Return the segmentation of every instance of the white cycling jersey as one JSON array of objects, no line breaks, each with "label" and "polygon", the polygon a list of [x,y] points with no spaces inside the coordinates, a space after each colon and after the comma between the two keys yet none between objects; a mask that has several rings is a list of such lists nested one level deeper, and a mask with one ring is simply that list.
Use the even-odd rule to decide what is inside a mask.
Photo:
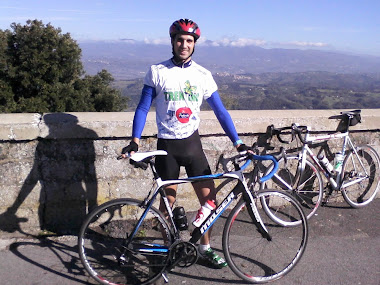
[{"label": "white cycling jersey", "polygon": [[198,129],[200,120],[199,115],[201,103],[210,97],[213,92],[217,91],[217,86],[212,76],[211,72],[196,63],[191,61],[183,66],[176,66],[170,59],[159,64],[152,65],[145,77],[144,84],[155,88],[156,94],[155,100],[156,108],[156,118],[158,129],[158,138],[171,139],[180,139],[189,137]]}]

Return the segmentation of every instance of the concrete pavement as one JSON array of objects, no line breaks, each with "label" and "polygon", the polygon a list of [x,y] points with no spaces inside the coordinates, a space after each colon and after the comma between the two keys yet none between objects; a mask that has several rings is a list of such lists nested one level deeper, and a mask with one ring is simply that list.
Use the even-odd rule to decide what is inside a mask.
[{"label": "concrete pavement", "polygon": [[[269,284],[282,285],[298,284],[307,285],[326,285],[335,284],[350,285],[355,284],[380,285],[380,199],[376,199],[373,203],[362,209],[351,209],[344,203],[318,209],[316,216],[311,219],[309,224],[310,232],[307,250],[300,262],[286,277]],[[60,237],[39,239],[29,238],[24,238],[1,240],[0,261],[0,279],[2,285],[23,285],[40,284],[44,285],[61,284],[95,284],[84,270],[78,258],[75,236],[64,236]],[[246,284],[235,276],[229,268],[214,270],[199,265],[195,265],[175,274],[169,274],[169,284],[201,285],[228,284]],[[213,244],[216,249],[221,249],[221,226],[215,225],[213,232]],[[164,284],[161,280],[158,284]]]}]

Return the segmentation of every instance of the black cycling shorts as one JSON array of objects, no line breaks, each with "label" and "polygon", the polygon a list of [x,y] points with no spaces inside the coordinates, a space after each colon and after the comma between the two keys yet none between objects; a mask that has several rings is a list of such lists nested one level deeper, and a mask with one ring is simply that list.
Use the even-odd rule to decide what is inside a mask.
[{"label": "black cycling shorts", "polygon": [[184,166],[188,177],[191,177],[211,174],[211,170],[201,144],[199,133],[197,131],[189,137],[184,139],[158,139],[157,144],[157,150],[164,150],[168,152],[168,156],[157,156],[155,160],[157,172],[161,177],[164,180],[178,179],[180,171],[180,167]]}]

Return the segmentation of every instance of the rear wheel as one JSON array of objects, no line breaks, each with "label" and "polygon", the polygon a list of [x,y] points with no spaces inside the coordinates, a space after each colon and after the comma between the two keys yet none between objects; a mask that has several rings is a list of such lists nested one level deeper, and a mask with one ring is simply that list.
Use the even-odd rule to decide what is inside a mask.
[{"label": "rear wheel", "polygon": [[378,191],[379,191],[380,177],[380,160],[376,151],[370,145],[362,145],[355,148],[356,152],[352,150],[349,152],[344,161],[342,168],[343,183],[341,189],[345,201],[354,208],[359,208],[367,205],[375,198]]},{"label": "rear wheel", "polygon": [[[270,240],[261,234],[253,221],[247,209],[247,205],[243,199],[236,205],[230,214],[225,225],[223,235],[223,248],[225,257],[230,267],[235,274],[246,281],[253,283],[266,283],[280,278],[293,269],[303,254],[307,244],[308,232],[307,220],[298,202],[290,195],[283,192],[271,190],[261,191],[257,193],[255,201],[259,216],[270,235]],[[270,207],[276,217],[280,217],[281,221],[300,221],[299,225],[291,226],[286,226],[276,223],[263,209],[261,205],[262,200],[272,201],[266,206]]]},{"label": "rear wheel", "polygon": [[135,226],[145,209],[138,200],[130,199],[116,199],[99,206],[88,215],[81,228],[78,239],[79,254],[82,262],[88,273],[95,279],[102,284],[148,284],[160,277],[167,264],[169,256],[168,244],[172,242],[168,224],[160,212],[156,209],[152,207],[148,212],[134,237],[128,246],[125,241],[132,233]]}]

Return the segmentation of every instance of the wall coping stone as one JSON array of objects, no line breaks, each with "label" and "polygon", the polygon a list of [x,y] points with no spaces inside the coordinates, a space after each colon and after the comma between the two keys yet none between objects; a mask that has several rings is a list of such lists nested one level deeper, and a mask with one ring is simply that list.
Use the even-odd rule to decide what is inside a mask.
[{"label": "wall coping stone", "polygon": [[[132,123],[135,112],[75,112],[71,113],[62,113],[42,114],[34,113],[12,114],[0,114],[0,141],[22,141],[35,140],[39,138],[48,138],[53,139],[64,138],[68,139],[73,138],[89,138],[93,139],[100,138],[125,138],[131,137]],[[239,134],[243,134],[264,133],[268,125],[273,124],[277,127],[288,126],[295,121],[301,125],[310,125],[312,130],[319,131],[335,131],[337,124],[337,120],[330,120],[328,117],[339,114],[342,110],[231,110],[229,112],[235,124],[237,130]],[[212,111],[201,111],[201,123],[199,130],[200,134],[204,136],[213,135],[224,135],[224,132]],[[362,123],[352,128],[352,130],[380,130],[380,109],[362,109]],[[157,129],[155,121],[155,112],[149,112],[144,130],[141,136],[151,137],[157,135]],[[88,132],[84,131],[85,129],[93,131]]]}]

